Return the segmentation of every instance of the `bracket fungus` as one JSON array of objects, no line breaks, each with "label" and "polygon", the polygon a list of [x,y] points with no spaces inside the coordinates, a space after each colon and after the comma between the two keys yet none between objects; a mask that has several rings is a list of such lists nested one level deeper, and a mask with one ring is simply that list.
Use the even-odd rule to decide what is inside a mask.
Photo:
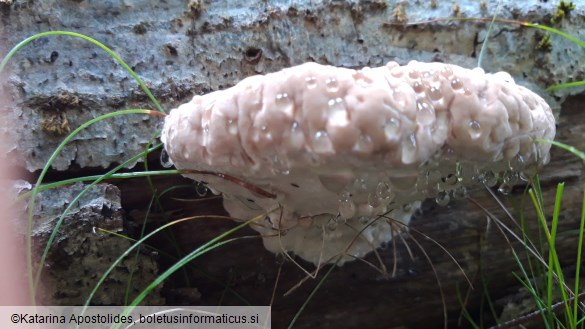
[{"label": "bracket fungus", "polygon": [[273,252],[292,252],[306,260],[315,263],[335,261],[337,255],[344,255],[339,263],[362,256],[390,240],[401,229],[396,220],[406,225],[423,199],[434,198],[438,204],[447,204],[451,198],[465,197],[467,188],[476,185],[500,186],[500,191],[507,194],[523,174],[548,162],[550,144],[536,143],[534,139],[554,139],[555,121],[551,109],[541,97],[514,82],[510,75],[503,72],[488,75],[481,68],[467,69],[455,65],[411,61],[406,66],[391,62],[382,67],[357,70],[307,63],[270,74],[248,77],[231,88],[199,96],[173,110],[165,119],[162,140],[170,159],[178,169],[190,169],[198,172],[186,176],[206,183],[214,192],[223,194],[225,207],[232,217],[246,219],[268,212],[264,221],[252,226],[263,235],[264,247]]}]

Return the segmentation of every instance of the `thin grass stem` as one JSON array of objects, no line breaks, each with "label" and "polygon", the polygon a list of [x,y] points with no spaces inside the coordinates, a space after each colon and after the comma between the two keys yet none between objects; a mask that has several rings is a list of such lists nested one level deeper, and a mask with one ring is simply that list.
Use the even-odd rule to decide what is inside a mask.
[{"label": "thin grass stem", "polygon": [[[95,123],[112,117],[131,114],[149,114],[157,113],[150,110],[140,109],[132,109],[128,110],[123,110],[105,114],[85,122],[64,138],[47,161],[37,180],[31,192],[30,201],[28,207],[28,223],[26,240],[27,250],[27,269],[29,274],[29,285],[32,303],[36,301],[36,291],[43,267],[44,261],[49,248],[64,217],[63,214],[57,223],[42,257],[41,263],[34,278],[32,274],[34,271],[32,259],[32,239],[31,235],[33,226],[33,215],[35,202],[39,187],[53,162],[64,147],[69,142],[81,131]],[[68,209],[72,208],[73,202],[69,205]]]},{"label": "thin grass stem", "polygon": [[76,37],[88,41],[102,49],[118,62],[137,82],[141,88],[156,107],[159,112],[165,113],[164,110],[148,88],[136,74],[129,65],[128,65],[111,49],[100,42],[88,36],[79,33],[68,31],[48,31],[46,32],[38,33],[23,40],[10,50],[0,63],[0,73],[4,69],[10,59],[22,48],[31,42],[37,39],[48,36],[55,36],[59,35]]}]

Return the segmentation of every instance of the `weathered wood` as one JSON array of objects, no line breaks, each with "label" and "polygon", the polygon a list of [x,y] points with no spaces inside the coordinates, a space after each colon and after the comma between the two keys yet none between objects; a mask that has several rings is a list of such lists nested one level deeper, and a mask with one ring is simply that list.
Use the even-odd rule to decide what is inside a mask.
[{"label": "weathered wood", "polygon": [[[108,184],[99,184],[90,188],[84,195],[71,205],[72,200],[85,189],[86,185],[79,183],[69,186],[65,186],[38,193],[33,214],[32,243],[34,271],[40,268],[41,256],[56,226],[60,226],[42,268],[43,273],[36,301],[43,305],[83,305],[85,301],[103,274],[124,250],[132,246],[129,240],[119,238],[106,232],[118,233],[124,230],[124,211],[120,202],[120,192],[115,186]],[[124,303],[127,289],[129,298],[133,298],[152,281],[156,278],[158,271],[158,264],[149,254],[143,252],[126,259],[116,266],[92,299],[93,305],[115,305]],[[157,305],[164,303],[157,288],[145,303]],[[27,207],[23,207],[21,217],[25,223]],[[24,188],[19,192],[29,192],[31,187],[21,183]],[[60,223],[61,216],[70,205],[71,208]],[[26,225],[21,225],[19,234],[26,232]]]},{"label": "weathered wood", "polygon": [[[112,47],[145,81],[168,110],[194,94],[224,88],[251,74],[269,72],[310,60],[346,67],[383,64],[389,60],[439,60],[474,67],[487,29],[485,23],[437,22],[412,26],[384,25],[404,18],[412,22],[455,15],[452,2],[439,1],[435,10],[430,2],[362,1],[203,1],[203,10],[192,10],[185,1],[33,1],[16,0],[10,5],[1,5],[2,50],[36,32],[61,29],[74,30],[89,35]],[[389,273],[397,261],[396,274],[389,278],[358,260],[333,270],[300,317],[295,328],[427,328],[443,326],[442,302],[437,283],[441,282],[447,306],[450,326],[455,328],[462,308],[458,295],[465,296],[470,288],[463,274],[438,242],[459,262],[473,286],[465,305],[477,317],[485,282],[498,311],[521,286],[511,273],[518,270],[509,246],[492,221],[488,226],[485,215],[472,201],[460,200],[442,208],[427,200],[420,215],[411,223],[411,238],[378,252]],[[65,132],[98,115],[125,108],[152,107],[143,93],[121,68],[95,47],[77,40],[63,37],[40,39],[22,50],[11,62],[1,96],[7,102],[0,113],[0,122],[11,122],[2,128],[2,136],[16,141],[1,154],[8,154],[10,163],[31,171],[40,169]],[[281,259],[265,251],[256,233],[248,228],[237,234],[254,237],[235,241],[194,261],[190,267],[167,281],[161,293],[168,304],[244,305],[232,291],[236,291],[250,304],[269,304],[278,277],[273,307],[273,327],[285,328],[329,267],[321,269],[316,279],[310,279],[285,297],[284,293],[305,278],[304,272],[287,260],[279,271]],[[489,71],[507,70],[536,89],[558,82],[582,79],[585,74],[582,67],[583,49],[564,39],[553,35],[551,52],[535,49],[544,36],[542,32],[513,25],[496,25],[482,64]],[[101,123],[78,136],[53,166],[64,173],[51,173],[53,178],[89,174],[89,167],[108,167],[141,150],[156,129],[157,120],[136,115]],[[546,209],[550,215],[556,183],[567,182],[558,246],[563,266],[571,270],[576,255],[576,236],[572,230],[577,227],[584,185],[583,162],[566,152],[553,147],[551,163],[542,172]],[[232,221],[220,219],[200,219],[175,227],[172,238],[161,234],[149,244],[176,255],[176,244],[186,253],[235,225]],[[151,194],[147,181],[143,179],[113,182],[120,187],[122,204],[129,220],[127,233],[137,237]],[[171,219],[194,215],[223,214],[218,197],[205,201],[183,201],[168,196],[162,199],[163,213],[153,212],[149,229]],[[585,100],[581,95],[565,102],[558,126],[558,140],[585,151],[585,123],[580,104]],[[555,13],[557,3],[536,1],[528,2],[504,2],[499,17],[545,22]],[[579,4],[557,27],[584,40],[585,30],[580,29],[584,10]],[[472,198],[511,226],[495,200],[484,191],[473,191]],[[487,11],[474,2],[457,5],[463,16],[490,16],[497,1],[487,1]],[[157,191],[189,182],[176,177],[154,178]],[[529,230],[535,233],[537,222],[529,202],[525,205]],[[175,260],[159,253],[159,266],[166,267]],[[557,93],[560,99],[581,89],[567,89]],[[526,256],[520,243],[510,239],[522,258]],[[514,191],[514,197],[518,202],[523,188]],[[195,194],[191,191],[173,196],[190,197]],[[431,267],[415,238],[431,259]],[[380,265],[372,253],[367,261]],[[300,262],[308,271],[315,267]],[[68,279],[79,280],[74,272]],[[437,242],[424,238],[419,231]]]}]

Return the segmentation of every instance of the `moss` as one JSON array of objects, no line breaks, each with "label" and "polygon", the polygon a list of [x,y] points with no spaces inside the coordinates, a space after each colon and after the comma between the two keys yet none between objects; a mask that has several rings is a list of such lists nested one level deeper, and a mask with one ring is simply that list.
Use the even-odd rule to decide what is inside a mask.
[{"label": "moss", "polygon": [[188,14],[192,16],[193,17],[198,17],[201,13],[203,10],[203,0],[190,0],[188,3],[188,11],[187,9]]},{"label": "moss", "polygon": [[67,110],[73,110],[81,108],[82,105],[79,97],[72,93],[67,91],[60,91],[56,95],[52,96],[47,100],[38,105],[44,117],[39,126],[45,132],[55,136],[63,136],[70,133],[71,129],[68,119],[64,112]]},{"label": "moss", "polygon": [[138,23],[140,24],[135,25],[132,29],[133,32],[141,35],[146,33],[147,32],[150,25],[149,23],[143,22]]},{"label": "moss", "polygon": [[368,1],[363,1],[362,0],[361,5],[370,10],[385,10],[388,8],[388,4],[385,1],[381,0],[372,0]]},{"label": "moss", "polygon": [[550,24],[555,24],[559,22],[569,15],[571,11],[575,9],[576,5],[571,1],[567,1],[561,0],[553,16],[550,20]]},{"label": "moss", "polygon": [[365,0],[358,3],[353,3],[351,6],[351,15],[355,22],[360,23],[364,20],[363,19],[368,12],[384,11],[388,8],[388,4],[384,1],[380,0]]},{"label": "moss", "polygon": [[452,13],[454,17],[461,17],[461,8],[459,4],[455,3],[454,3],[452,7]]},{"label": "moss", "polygon": [[552,44],[550,38],[550,34],[546,34],[538,36],[538,42],[536,46],[535,47],[536,50],[539,50],[545,52],[550,52],[552,49]]},{"label": "moss", "polygon": [[408,21],[404,6],[403,4],[398,4],[394,9],[392,13],[392,17],[395,22],[402,24],[406,24]]},{"label": "moss", "polygon": [[562,0],[561,0],[558,7],[557,6],[557,10],[563,11],[567,14],[568,14],[573,10],[574,10],[576,6],[572,1],[566,2]]},{"label": "moss", "polygon": [[58,136],[63,136],[69,134],[71,130],[68,120],[64,113],[58,113],[50,116],[42,121],[40,125],[41,129],[46,132],[53,135]]}]

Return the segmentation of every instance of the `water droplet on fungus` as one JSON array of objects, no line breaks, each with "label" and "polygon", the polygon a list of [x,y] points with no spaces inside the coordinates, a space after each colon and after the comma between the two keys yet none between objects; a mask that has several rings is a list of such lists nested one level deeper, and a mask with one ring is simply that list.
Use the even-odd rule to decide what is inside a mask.
[{"label": "water droplet on fungus", "polygon": [[320,130],[315,133],[313,141],[313,148],[316,153],[331,153],[334,151],[332,143],[326,131],[322,130]]},{"label": "water droplet on fungus", "polygon": [[328,78],[325,83],[326,83],[326,88],[329,93],[336,93],[339,89],[339,84],[336,78],[332,77],[330,78]]},{"label": "water droplet on fungus", "polygon": [[417,107],[418,109],[416,117],[416,121],[421,125],[428,125],[435,121],[435,111],[432,105],[423,100],[419,100],[418,102],[417,100]]},{"label": "water droplet on fungus", "polygon": [[305,82],[308,89],[314,89],[317,85],[317,80],[316,78],[311,76],[312,77],[309,77],[305,78]]},{"label": "water droplet on fungus", "polygon": [[394,118],[389,118],[384,125],[384,132],[386,137],[388,141],[396,141],[399,136],[400,126],[400,122],[398,119]]},{"label": "water droplet on fungus", "polygon": [[463,86],[463,85],[462,81],[458,78],[455,78],[451,80],[451,87],[455,90],[461,89]]},{"label": "water droplet on fungus", "polygon": [[444,191],[440,192],[439,192],[435,199],[436,203],[440,206],[446,206],[450,201],[450,197],[448,192]]},{"label": "water droplet on fungus", "polygon": [[164,148],[161,152],[160,157],[160,161],[161,165],[165,168],[171,168],[173,165],[172,161],[171,161],[169,156],[165,149]]},{"label": "water droplet on fungus", "polygon": [[475,140],[476,139],[478,139],[481,135],[482,131],[481,130],[481,126],[479,122],[475,120],[473,120],[468,123],[468,132],[471,138]]},{"label": "water droplet on fungus", "polygon": [[346,126],[349,122],[348,117],[348,113],[345,106],[343,99],[338,97],[338,98],[328,100],[329,114],[329,123],[334,126]]}]

